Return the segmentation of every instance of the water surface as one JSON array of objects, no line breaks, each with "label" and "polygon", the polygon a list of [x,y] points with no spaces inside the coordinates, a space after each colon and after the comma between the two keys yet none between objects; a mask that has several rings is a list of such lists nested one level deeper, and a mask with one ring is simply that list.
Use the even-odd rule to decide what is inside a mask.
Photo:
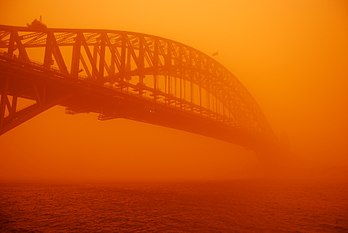
[{"label": "water surface", "polygon": [[317,182],[277,182],[247,181],[233,181],[227,182],[147,183],[131,183],[63,185],[43,184],[0,184],[0,232],[318,232],[348,232],[348,183],[340,182],[333,183]]}]

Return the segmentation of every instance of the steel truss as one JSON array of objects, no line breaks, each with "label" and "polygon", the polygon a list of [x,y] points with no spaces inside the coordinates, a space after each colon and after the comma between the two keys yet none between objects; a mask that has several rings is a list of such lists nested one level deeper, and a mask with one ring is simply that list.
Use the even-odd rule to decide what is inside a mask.
[{"label": "steel truss", "polygon": [[[271,138],[273,134],[266,120],[256,102],[243,85],[223,66],[210,57],[195,49],[180,43],[160,37],[138,33],[122,31],[66,29],[31,29],[24,27],[0,26],[0,58],[1,63],[0,82],[1,86],[0,125],[0,134],[5,132],[47,109],[57,104],[61,104],[70,97],[78,90],[70,87],[79,85],[83,90],[94,85],[125,98],[133,98],[144,100],[147,106],[151,106],[150,112],[155,110],[156,106],[191,115],[201,119],[208,120],[255,135]],[[17,112],[18,97],[33,99],[36,103]],[[110,119],[118,117],[119,111],[100,110],[100,119]],[[71,113],[84,111],[77,104],[73,105],[65,104]],[[42,76],[41,78],[27,78],[25,77]],[[53,80],[60,80],[59,85]]]}]

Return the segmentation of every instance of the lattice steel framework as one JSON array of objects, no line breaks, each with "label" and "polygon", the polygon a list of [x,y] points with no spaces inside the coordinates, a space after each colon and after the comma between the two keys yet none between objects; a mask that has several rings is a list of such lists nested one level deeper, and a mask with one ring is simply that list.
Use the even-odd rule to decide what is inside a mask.
[{"label": "lattice steel framework", "polygon": [[[38,72],[43,75],[48,75],[55,79],[86,86],[94,85],[112,92],[139,99],[182,112],[188,113],[198,118],[208,119],[239,130],[264,137],[273,137],[269,126],[256,102],[243,85],[223,66],[210,57],[195,49],[174,41],[155,36],[131,32],[102,30],[58,29],[35,29],[23,27],[0,26],[1,78],[1,93],[0,126],[2,133],[13,127],[5,127],[5,125],[18,120],[23,114],[17,113],[16,106],[18,97],[15,91],[8,90],[8,80],[12,80],[9,74],[20,67]],[[32,113],[25,116],[20,122],[56,104],[63,98],[67,98],[67,93],[63,96],[44,85],[55,85],[48,82],[31,82],[33,93],[20,96],[36,100],[36,111],[20,110]],[[100,112],[100,119],[114,118],[111,113],[107,114]],[[26,82],[22,77],[21,81]]]}]

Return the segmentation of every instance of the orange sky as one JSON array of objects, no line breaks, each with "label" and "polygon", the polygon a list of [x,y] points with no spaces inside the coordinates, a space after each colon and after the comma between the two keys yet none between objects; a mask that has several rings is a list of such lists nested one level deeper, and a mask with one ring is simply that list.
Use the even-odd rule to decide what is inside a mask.
[{"label": "orange sky", "polygon": [[[219,52],[216,58],[238,77],[260,104],[276,133],[286,132],[296,155],[292,155],[292,163],[301,165],[304,170],[319,171],[323,174],[340,175],[348,168],[347,147],[348,127],[348,3],[344,0],[286,0],[282,1],[230,0],[200,1],[196,0],[100,1],[76,1],[62,0],[57,2],[37,0],[32,0],[30,4],[18,0],[0,1],[0,24],[23,25],[42,15],[44,21],[49,27],[72,28],[98,28],[134,31],[157,35],[179,41],[196,48],[207,54]],[[63,107],[55,107],[0,137],[0,180],[66,179],[72,180],[173,179],[228,179],[236,177],[249,177],[255,175],[256,161],[251,152],[227,143],[175,130],[120,119],[103,122],[97,121],[95,114],[65,115]]]}]

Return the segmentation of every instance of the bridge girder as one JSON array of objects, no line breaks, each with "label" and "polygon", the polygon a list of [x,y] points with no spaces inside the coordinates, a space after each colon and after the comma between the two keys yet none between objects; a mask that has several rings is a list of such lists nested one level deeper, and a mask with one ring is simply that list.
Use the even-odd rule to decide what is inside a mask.
[{"label": "bridge girder", "polygon": [[[29,81],[25,81],[5,71],[12,68],[7,64],[20,64],[45,75],[52,75],[59,79],[71,83],[96,86],[120,94],[137,98],[179,111],[189,113],[195,116],[214,121],[255,136],[273,138],[273,133],[256,102],[243,85],[223,66],[210,57],[195,49],[180,43],[160,37],[138,33],[121,31],[65,29],[37,29],[22,27],[0,26],[0,48],[2,65],[1,90],[0,126],[12,122],[13,127],[4,127],[0,132],[4,132],[18,125],[14,119],[27,119],[34,115],[39,113],[73,95],[73,91],[61,91],[62,89],[52,87],[48,88],[34,78]],[[29,96],[37,102],[26,115],[16,111],[18,94],[14,93],[9,99],[8,81],[28,82],[36,92]],[[104,119],[115,117],[109,110],[109,114],[101,113]],[[39,92],[54,93],[49,100]],[[81,111],[77,108],[69,107],[70,111]],[[68,83],[64,90],[71,89]],[[29,72],[28,76],[34,76],[34,72]],[[16,120],[19,124],[25,120]]]}]

